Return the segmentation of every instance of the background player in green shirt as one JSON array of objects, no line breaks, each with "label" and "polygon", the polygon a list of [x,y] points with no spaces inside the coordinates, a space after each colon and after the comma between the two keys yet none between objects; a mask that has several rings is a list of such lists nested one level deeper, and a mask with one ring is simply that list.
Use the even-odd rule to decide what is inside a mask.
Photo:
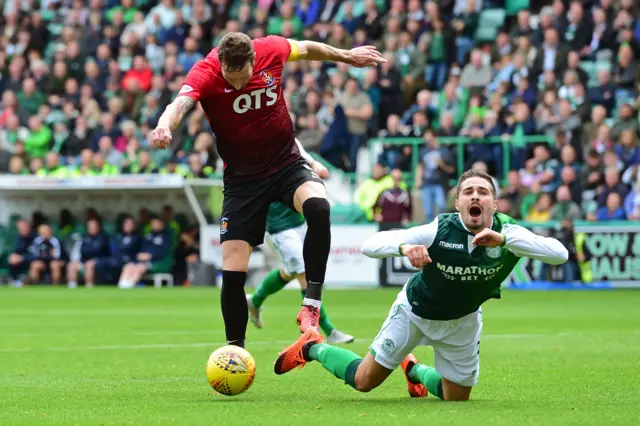
[{"label": "background player in green shirt", "polygon": [[[569,257],[566,248],[556,239],[538,236],[518,225],[507,215],[496,213],[495,187],[489,174],[470,169],[459,178],[456,202],[457,213],[439,215],[433,222],[406,230],[379,232],[366,241],[362,250],[366,256],[377,258],[406,256],[413,266],[422,270],[409,279],[393,304],[387,318],[364,359],[345,349],[325,344],[316,329],[308,329],[297,341],[278,356],[274,368],[276,374],[282,374],[313,360],[319,361],[324,368],[357,390],[367,392],[380,385],[398,366],[402,365],[411,397],[424,397],[429,392],[443,400],[468,400],[479,375],[479,347],[482,328],[482,303],[491,298],[499,298],[501,284],[509,275],[520,258],[525,256],[555,265],[565,263]],[[411,352],[418,346],[434,347],[435,368],[420,364]]]},{"label": "background player in green shirt", "polygon": [[[263,303],[266,298],[282,289],[286,284],[294,279],[299,281],[303,297],[306,293],[306,286],[305,269],[303,255],[303,244],[307,229],[304,216],[293,210],[283,203],[275,202],[270,204],[266,221],[266,236],[265,240],[274,250],[282,267],[270,271],[253,295],[247,295],[247,301],[249,309],[249,318],[254,325],[259,328],[263,328],[263,321],[261,316]],[[329,319],[323,303],[320,310],[319,327],[326,334],[328,342],[334,344],[349,343],[353,342],[354,337],[335,328]]]}]

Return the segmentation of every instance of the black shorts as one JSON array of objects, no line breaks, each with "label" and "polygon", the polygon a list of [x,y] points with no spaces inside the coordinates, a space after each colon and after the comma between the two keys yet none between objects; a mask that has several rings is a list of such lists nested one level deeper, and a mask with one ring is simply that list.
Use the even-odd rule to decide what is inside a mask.
[{"label": "black shorts", "polygon": [[221,242],[235,240],[247,241],[252,247],[262,244],[266,226],[266,219],[269,206],[272,202],[279,201],[294,209],[294,195],[297,188],[306,182],[311,181],[322,183],[322,181],[304,159],[284,167],[272,175],[257,181],[244,182],[224,185],[224,198],[220,226],[220,236]]}]

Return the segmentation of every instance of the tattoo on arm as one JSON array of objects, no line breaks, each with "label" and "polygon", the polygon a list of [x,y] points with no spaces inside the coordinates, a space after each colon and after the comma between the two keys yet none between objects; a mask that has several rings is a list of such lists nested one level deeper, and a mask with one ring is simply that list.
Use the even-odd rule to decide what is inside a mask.
[{"label": "tattoo on arm", "polygon": [[195,101],[191,98],[187,96],[180,96],[165,108],[164,112],[161,116],[158,123],[158,127],[167,127],[173,131],[178,127],[180,123],[193,108],[195,105]]},{"label": "tattoo on arm", "polygon": [[182,121],[187,114],[192,110],[195,105],[195,101],[191,98],[187,96],[179,96],[175,101],[178,106],[178,121]]}]

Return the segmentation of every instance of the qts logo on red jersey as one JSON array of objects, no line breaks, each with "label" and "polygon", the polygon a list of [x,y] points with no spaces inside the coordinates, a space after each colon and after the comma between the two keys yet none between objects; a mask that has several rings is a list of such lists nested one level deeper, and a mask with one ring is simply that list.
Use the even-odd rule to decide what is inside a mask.
[{"label": "qts logo on red jersey", "polygon": [[278,98],[276,90],[277,88],[277,80],[269,70],[264,70],[259,73],[259,77],[266,86],[265,88],[254,90],[246,94],[242,94],[235,99],[233,103],[233,110],[239,114],[243,114],[250,110],[256,110],[266,106],[271,106],[275,104]]}]

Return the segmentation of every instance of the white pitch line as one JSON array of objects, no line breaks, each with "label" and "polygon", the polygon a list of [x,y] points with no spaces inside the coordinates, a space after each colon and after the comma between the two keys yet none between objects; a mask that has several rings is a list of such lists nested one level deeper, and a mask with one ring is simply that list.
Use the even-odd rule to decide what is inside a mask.
[{"label": "white pitch line", "polygon": [[[74,346],[41,348],[26,347],[22,348],[0,348],[0,353],[32,352],[45,351],[77,351],[88,350],[141,349],[183,348],[192,347],[210,347],[214,348],[222,346],[227,342],[193,342],[191,343],[167,343],[147,344],[125,345]],[[587,335],[591,336],[599,334],[610,334],[612,333],[581,332],[570,332],[546,333],[539,333],[487,334],[482,336],[481,339],[521,339],[544,338],[565,337]],[[248,343],[249,347],[256,345],[285,345],[291,343],[293,340],[258,341],[250,340]],[[622,331],[621,334],[627,334],[636,335],[640,334],[640,330]],[[357,343],[365,340],[363,339],[356,339]]]},{"label": "white pitch line", "polygon": [[[52,351],[70,351],[93,350],[133,349],[148,349],[194,347],[208,347],[206,346],[216,347],[224,346],[227,342],[194,342],[192,343],[170,343],[148,344],[126,345],[111,345],[89,346],[65,347],[33,348],[34,347],[18,348],[6,348],[0,349],[0,353],[23,352]],[[280,341],[251,341],[249,346],[256,345],[283,345],[291,343],[294,340],[282,340]]]}]

